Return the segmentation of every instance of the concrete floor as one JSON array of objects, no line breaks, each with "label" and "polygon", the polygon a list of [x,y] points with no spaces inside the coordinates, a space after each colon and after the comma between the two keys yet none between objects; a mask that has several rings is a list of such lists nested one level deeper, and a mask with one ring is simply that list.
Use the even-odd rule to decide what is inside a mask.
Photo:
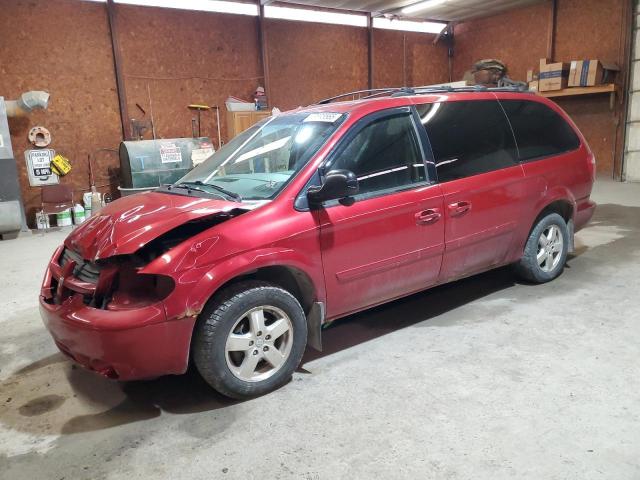
[{"label": "concrete floor", "polygon": [[548,285],[534,286],[516,283],[508,270],[502,269],[442,287],[346,319],[325,331],[326,351],[321,355],[309,352],[292,382],[275,393],[247,402],[233,402],[215,394],[194,374],[126,384],[106,380],[74,367],[58,353],[40,321],[36,301],[41,274],[52,249],[65,237],[63,231],[0,243],[0,437],[0,479],[177,479],[358,479],[362,478],[497,479],[640,479],[640,241],[640,185],[599,182],[593,197],[601,204],[592,225],[578,234],[578,250],[561,277]]}]

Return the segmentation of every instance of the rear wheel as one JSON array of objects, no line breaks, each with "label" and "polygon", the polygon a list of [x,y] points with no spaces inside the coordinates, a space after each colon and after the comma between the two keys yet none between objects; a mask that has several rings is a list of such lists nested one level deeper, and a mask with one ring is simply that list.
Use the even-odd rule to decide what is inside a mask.
[{"label": "rear wheel", "polygon": [[515,267],[518,274],[526,280],[536,283],[543,283],[555,279],[564,269],[570,241],[567,225],[563,217],[555,213],[542,217],[532,230],[525,246],[524,255]]},{"label": "rear wheel", "polygon": [[235,398],[249,398],[272,391],[287,382],[300,362],[306,345],[307,329],[305,314],[295,297],[285,290],[274,285],[260,282],[244,282],[230,288],[218,296],[218,300],[204,310],[195,331],[193,352],[195,364],[203,378],[214,388],[224,395]]}]

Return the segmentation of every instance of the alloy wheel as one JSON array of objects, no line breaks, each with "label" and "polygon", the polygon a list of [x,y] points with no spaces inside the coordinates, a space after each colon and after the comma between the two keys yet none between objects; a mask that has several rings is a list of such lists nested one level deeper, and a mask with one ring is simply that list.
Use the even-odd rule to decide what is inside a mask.
[{"label": "alloy wheel", "polygon": [[536,258],[539,267],[545,272],[551,272],[557,267],[562,257],[562,254],[564,242],[562,233],[560,229],[557,225],[553,224],[546,227],[541,234],[538,240],[538,250]]},{"label": "alloy wheel", "polygon": [[245,382],[256,382],[265,380],[274,375],[285,363],[291,351],[293,340],[293,328],[291,320],[285,312],[273,306],[260,306],[250,310],[238,318],[230,332],[225,345],[225,354],[227,365],[234,376]]}]

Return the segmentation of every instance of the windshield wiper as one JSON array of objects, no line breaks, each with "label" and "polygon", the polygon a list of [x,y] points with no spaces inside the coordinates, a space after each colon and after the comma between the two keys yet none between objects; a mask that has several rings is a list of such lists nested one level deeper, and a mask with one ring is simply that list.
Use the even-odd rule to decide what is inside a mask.
[{"label": "windshield wiper", "polygon": [[188,182],[182,182],[172,186],[180,188],[185,188],[206,193],[211,193],[199,187],[204,186],[215,190],[222,193],[237,202],[242,202],[242,197],[238,194],[211,183],[204,183],[198,179],[198,181]]}]

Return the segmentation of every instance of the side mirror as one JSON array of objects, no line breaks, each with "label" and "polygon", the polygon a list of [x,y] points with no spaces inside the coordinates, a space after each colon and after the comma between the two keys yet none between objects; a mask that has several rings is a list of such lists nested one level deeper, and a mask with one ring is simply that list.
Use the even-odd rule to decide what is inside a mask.
[{"label": "side mirror", "polygon": [[359,192],[358,180],[354,173],[348,170],[332,170],[328,172],[321,186],[313,186],[308,189],[307,196],[310,204],[317,205],[330,200],[341,200],[354,195]]}]

